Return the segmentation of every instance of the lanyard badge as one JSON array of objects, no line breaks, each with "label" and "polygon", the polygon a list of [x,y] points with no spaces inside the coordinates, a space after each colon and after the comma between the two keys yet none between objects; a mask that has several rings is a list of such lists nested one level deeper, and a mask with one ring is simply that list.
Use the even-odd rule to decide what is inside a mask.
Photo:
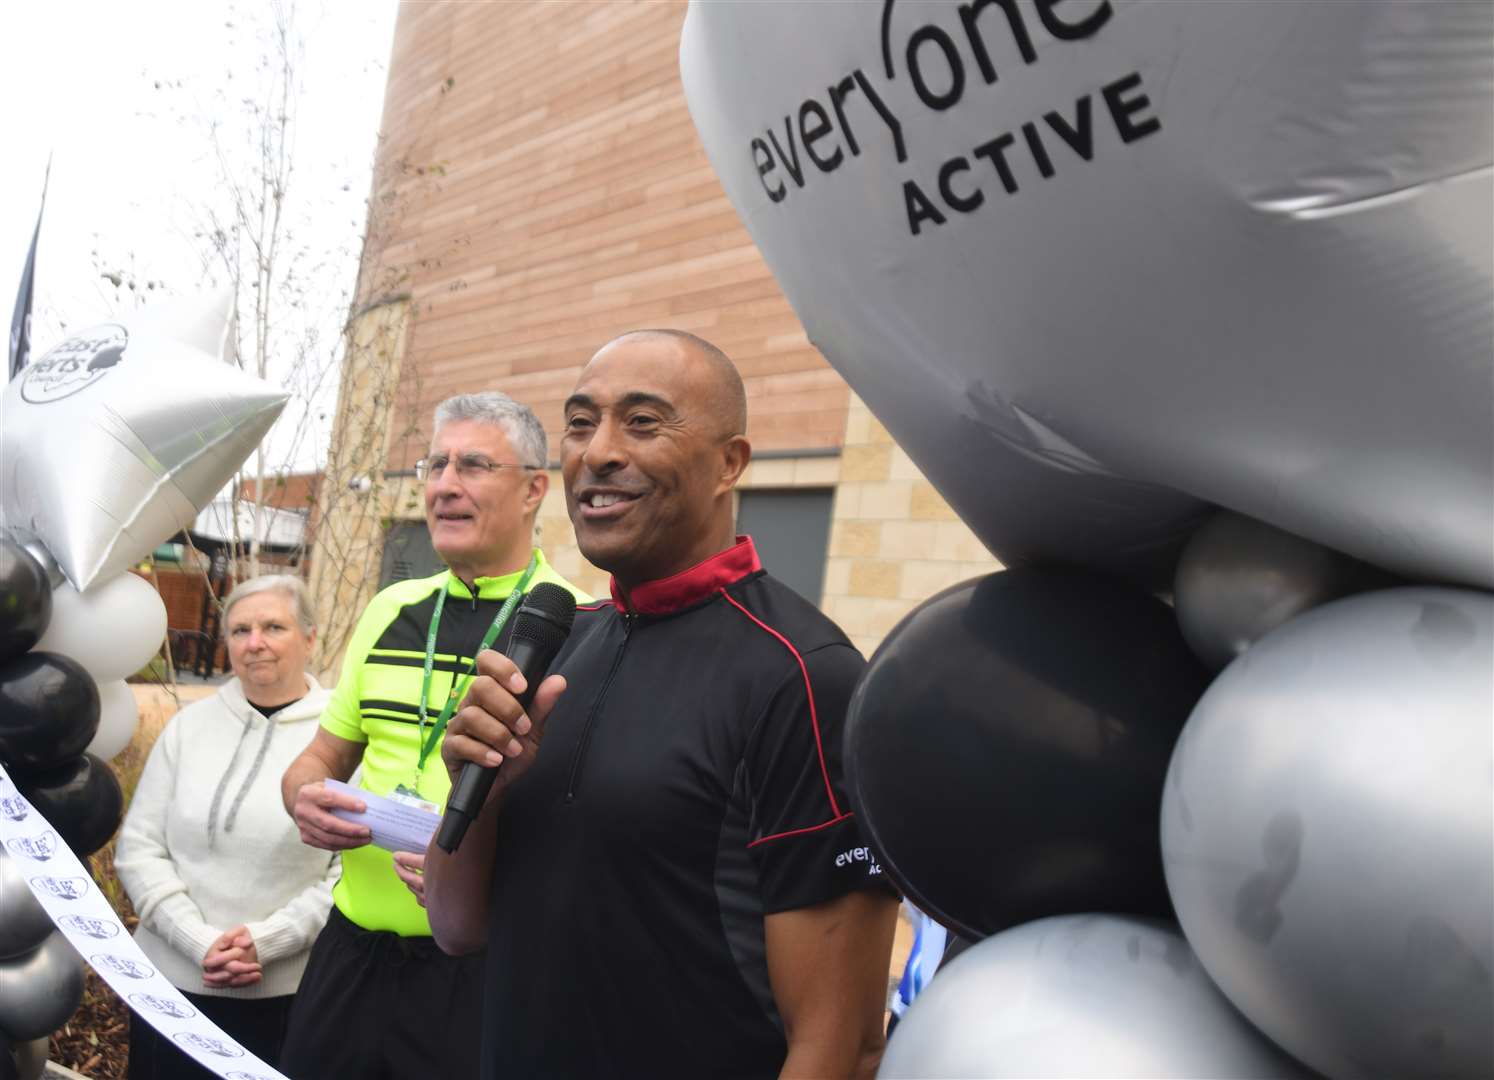
[{"label": "lanyard badge", "polygon": [[429,701],[437,639],[447,591],[445,587],[438,593],[428,631],[418,712],[421,746],[418,762],[411,783],[398,785],[390,797],[410,805],[435,811],[438,807],[417,795],[419,779],[431,754],[443,734],[451,717],[475,674],[477,653],[492,647],[520,602],[537,569],[539,556],[536,552],[485,633],[466,672],[459,677],[453,676],[450,691],[428,736],[425,731],[429,723]]}]

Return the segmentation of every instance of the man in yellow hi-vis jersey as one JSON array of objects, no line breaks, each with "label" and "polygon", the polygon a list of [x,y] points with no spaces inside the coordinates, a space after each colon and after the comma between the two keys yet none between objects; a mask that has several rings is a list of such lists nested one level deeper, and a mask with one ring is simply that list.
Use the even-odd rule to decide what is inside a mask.
[{"label": "man in yellow hi-vis jersey", "polygon": [[342,877],[333,890],[334,911],[313,949],[289,1023],[281,1069],[298,1080],[328,1077],[466,1077],[478,1074],[478,1039],[452,1035],[479,1031],[483,957],[447,957],[434,945],[424,907],[423,853],[392,854],[368,843],[369,830],[333,815],[333,809],[363,810],[362,801],[324,785],[329,778],[347,781],[360,766],[362,789],[439,812],[446,800],[450,782],[438,750],[448,706],[481,647],[502,648],[512,630],[511,614],[520,596],[544,580],[583,596],[554,572],[532,542],[536,512],[548,488],[546,434],[531,410],[499,392],[455,396],[437,407],[430,453],[416,467],[425,484],[425,512],[433,547],[448,568],[435,576],[396,583],[374,596],[351,636],[336,689],[311,743],[287,770],[281,784],[284,802],[308,845],[342,852]]}]

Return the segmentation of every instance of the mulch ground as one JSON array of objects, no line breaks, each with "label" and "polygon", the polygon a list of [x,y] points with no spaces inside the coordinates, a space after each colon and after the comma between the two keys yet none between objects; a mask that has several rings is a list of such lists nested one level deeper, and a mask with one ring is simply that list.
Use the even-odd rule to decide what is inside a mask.
[{"label": "mulch ground", "polygon": [[128,1007],[89,969],[87,976],[83,1003],[66,1025],[50,1039],[49,1059],[94,1080],[125,1080],[128,1076]]}]

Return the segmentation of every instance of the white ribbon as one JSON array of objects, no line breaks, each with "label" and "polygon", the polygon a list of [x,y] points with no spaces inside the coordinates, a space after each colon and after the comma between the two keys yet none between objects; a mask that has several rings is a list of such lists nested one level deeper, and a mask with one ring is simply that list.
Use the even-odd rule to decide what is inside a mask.
[{"label": "white ribbon", "polygon": [[200,1013],[144,956],[83,864],[40,813],[19,792],[9,774],[0,765],[0,840],[21,868],[31,892],[71,945],[138,1015],[189,1056],[224,1080],[288,1080],[281,1073],[265,1064]]}]

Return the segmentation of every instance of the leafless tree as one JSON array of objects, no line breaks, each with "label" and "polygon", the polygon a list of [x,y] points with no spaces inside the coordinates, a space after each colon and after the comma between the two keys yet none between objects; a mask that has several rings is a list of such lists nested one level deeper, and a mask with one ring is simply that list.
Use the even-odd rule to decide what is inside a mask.
[{"label": "leafless tree", "polygon": [[[329,181],[347,192],[352,180],[330,180],[305,166],[317,149],[299,144],[308,38],[295,0],[274,0],[232,11],[225,23],[234,55],[254,58],[205,93],[184,81],[155,82],[184,128],[200,133],[218,183],[184,207],[204,280],[234,290],[239,313],[233,360],[245,369],[290,391],[292,398],[275,430],[239,472],[231,488],[232,578],[259,574],[267,557],[261,546],[273,513],[300,513],[307,520],[306,541],[288,560],[305,569],[308,542],[314,529],[318,564],[310,569],[320,617],[318,666],[326,668],[339,656],[361,609],[367,581],[377,581],[384,529],[391,515],[408,508],[392,506],[396,486],[383,471],[391,430],[400,375],[397,344],[379,329],[379,310],[412,303],[407,289],[410,272],[440,263],[440,252],[412,266],[385,258],[391,237],[405,214],[438,191],[447,173],[444,163],[419,158],[421,134],[456,87],[453,78],[443,78],[408,146],[392,148],[380,141],[363,220],[339,222],[344,238],[328,240]],[[131,260],[107,262],[95,255],[101,288],[112,289],[116,302],[134,307],[165,286],[137,275]],[[323,463],[318,484],[292,484],[292,477],[313,462]]]}]

